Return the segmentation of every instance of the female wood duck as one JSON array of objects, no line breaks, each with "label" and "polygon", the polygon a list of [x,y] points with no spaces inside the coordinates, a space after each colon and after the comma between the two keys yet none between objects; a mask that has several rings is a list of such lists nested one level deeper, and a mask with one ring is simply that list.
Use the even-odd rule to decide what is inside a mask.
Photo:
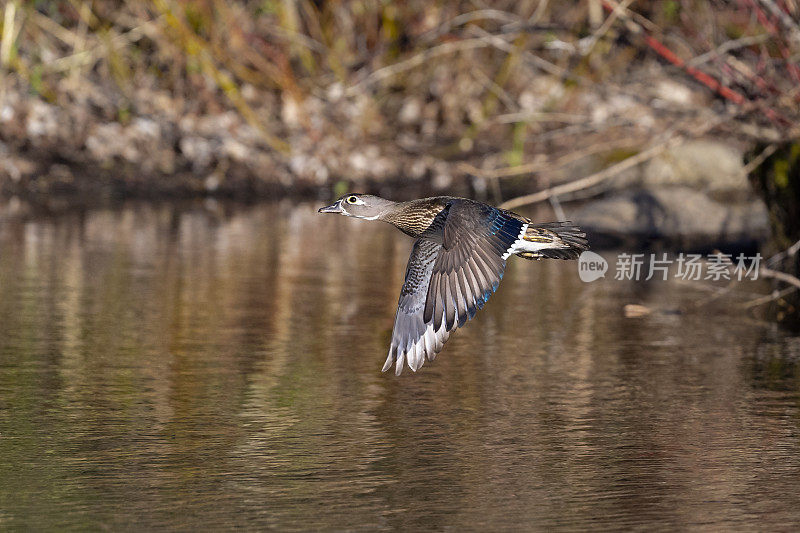
[{"label": "female wood duck", "polygon": [[414,372],[427,360],[432,361],[452,332],[473,317],[497,288],[503,275],[507,258],[512,255],[535,260],[545,258],[574,259],[589,246],[584,233],[570,222],[535,224],[518,214],[469,199],[443,196],[396,203],[373,195],[347,194],[333,204],[319,209],[319,213],[335,213],[367,220],[378,220],[390,223],[416,240],[409,259],[397,310],[389,353],[382,370],[386,371],[394,364],[396,375],[401,374],[405,360]]}]

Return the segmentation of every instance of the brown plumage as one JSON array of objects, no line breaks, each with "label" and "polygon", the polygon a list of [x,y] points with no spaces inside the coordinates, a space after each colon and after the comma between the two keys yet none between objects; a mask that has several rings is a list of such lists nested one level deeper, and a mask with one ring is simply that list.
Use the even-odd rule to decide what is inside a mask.
[{"label": "brown plumage", "polygon": [[[431,233],[439,229],[439,225],[434,223],[436,217],[440,215],[447,205],[450,197],[433,197],[395,204],[395,208],[381,215],[378,219],[392,224],[411,237],[418,238],[422,237],[426,232]],[[441,219],[442,225],[445,220]]]},{"label": "brown plumage", "polygon": [[468,199],[442,196],[399,203],[369,195],[351,194],[318,211],[390,223],[416,240],[410,256],[398,305],[391,345],[383,371],[394,365],[396,373],[400,375],[405,361],[414,372],[427,360],[431,362],[454,330],[463,325],[482,307],[497,288],[503,275],[507,258],[512,254],[528,259],[556,258],[573,259],[589,247],[584,233],[570,222],[537,224],[515,213]]}]

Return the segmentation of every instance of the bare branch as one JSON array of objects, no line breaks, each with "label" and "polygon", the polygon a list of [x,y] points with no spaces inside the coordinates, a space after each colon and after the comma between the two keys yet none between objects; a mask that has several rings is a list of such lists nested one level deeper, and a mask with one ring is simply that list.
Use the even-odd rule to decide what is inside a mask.
[{"label": "bare branch", "polygon": [[800,288],[794,285],[779,291],[774,291],[770,294],[754,299],[748,301],[740,304],[743,308],[747,309],[770,303],[786,296],[800,289]]},{"label": "bare branch", "polygon": [[347,94],[351,96],[374,84],[414,68],[423,64],[432,58],[457,52],[490,46],[492,44],[481,38],[477,38],[451,42],[447,42],[429,49],[424,50],[408,59],[378,69],[371,73],[363,80],[351,86],[347,90]]},{"label": "bare branch", "polygon": [[768,34],[764,33],[759,35],[742,37],[738,39],[727,41],[713,50],[700,55],[686,62],[686,65],[690,67],[696,67],[736,49],[746,47],[765,42],[772,37]]},{"label": "bare branch", "polygon": [[568,193],[591,187],[624,171],[650,159],[684,142],[684,138],[675,136],[648,149],[587,177],[573,181],[532,194],[526,195],[509,200],[499,206],[505,209],[511,209],[525,205],[537,203],[548,199],[552,196]]},{"label": "bare branch", "polygon": [[[519,53],[520,51],[515,46],[504,39],[496,35],[490,33],[477,26],[469,28],[481,37],[485,42],[494,47],[508,53]],[[538,68],[550,74],[561,77],[567,75],[566,71],[554,64],[549,62],[538,56],[527,51],[523,51],[523,57],[532,63]],[[514,33],[505,36],[508,37],[515,37]]]},{"label": "bare branch", "polygon": [[640,145],[640,139],[630,138],[624,138],[601,143],[596,143],[581,150],[577,150],[551,161],[535,161],[520,165],[489,170],[482,169],[464,162],[459,165],[463,171],[480,177],[496,179],[517,176],[522,174],[550,172],[586,157],[599,153],[615,149],[632,148]]},{"label": "bare branch", "polygon": [[505,24],[518,23],[522,22],[520,18],[512,14],[505,11],[494,9],[480,9],[461,14],[442,24],[438,27],[422,35],[421,41],[432,41],[451,31],[454,27],[465,25],[478,20],[494,20]]},{"label": "bare branch", "polygon": [[800,42],[800,25],[795,21],[772,0],[759,0],[780,22],[783,27],[788,31],[789,31],[792,37],[796,41]]},{"label": "bare branch", "polygon": [[602,25],[589,37],[582,43],[581,50],[581,54],[584,56],[588,56],[591,52],[599,39],[605,35],[617,19],[619,17],[625,17],[627,8],[634,0],[624,0],[619,4],[615,5],[612,11]]},{"label": "bare branch", "polygon": [[790,247],[783,251],[779,252],[767,259],[766,263],[772,265],[781,260],[787,257],[792,257],[797,254],[800,249],[800,239]]},{"label": "bare branch", "polygon": [[783,272],[775,270],[770,269],[762,266],[759,270],[759,275],[766,278],[770,278],[777,279],[784,282],[794,286],[800,289],[800,279],[790,274]]},{"label": "bare branch", "polygon": [[744,167],[743,172],[748,175],[761,165],[765,160],[777,150],[777,144],[773,143],[764,148],[760,154],[753,159]]}]

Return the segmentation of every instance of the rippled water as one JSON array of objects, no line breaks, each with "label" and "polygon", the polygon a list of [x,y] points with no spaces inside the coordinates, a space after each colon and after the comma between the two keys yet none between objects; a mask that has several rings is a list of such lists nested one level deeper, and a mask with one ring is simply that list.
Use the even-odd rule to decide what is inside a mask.
[{"label": "rippled water", "polygon": [[[634,528],[793,529],[800,526],[800,340],[725,307],[697,307],[706,294],[674,283],[579,282],[575,263],[511,261],[501,288],[475,320],[454,335],[434,364],[398,377],[381,372],[411,240],[389,226],[318,214],[312,206],[271,205],[230,208],[211,204],[182,207],[145,205],[0,223],[0,527],[10,528],[317,529],[471,529]],[[657,310],[642,319],[625,318],[621,310],[626,303],[642,303]]]}]

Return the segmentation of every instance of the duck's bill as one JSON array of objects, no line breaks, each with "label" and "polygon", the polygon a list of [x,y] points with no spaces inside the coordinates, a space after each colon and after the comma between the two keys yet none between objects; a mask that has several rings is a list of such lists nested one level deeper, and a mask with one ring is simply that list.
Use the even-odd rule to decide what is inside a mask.
[{"label": "duck's bill", "polygon": [[318,210],[319,213],[341,213],[342,211],[341,205],[341,201],[337,201],[337,202],[331,205],[323,207]]}]

